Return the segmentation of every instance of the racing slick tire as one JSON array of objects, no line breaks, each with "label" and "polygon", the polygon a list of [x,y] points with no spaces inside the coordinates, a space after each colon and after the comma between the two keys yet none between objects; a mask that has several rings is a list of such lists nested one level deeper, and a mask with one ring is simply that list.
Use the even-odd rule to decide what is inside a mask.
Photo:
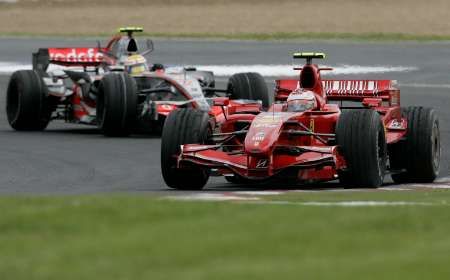
[{"label": "racing slick tire", "polygon": [[395,183],[429,183],[434,181],[439,174],[440,158],[441,151],[440,142],[439,120],[434,110],[430,108],[420,107],[408,107],[402,109],[402,114],[408,121],[406,137],[406,141],[401,141],[389,147],[391,169],[402,169],[407,171],[399,173],[393,173],[391,177]]},{"label": "racing slick tire", "polygon": [[267,86],[263,77],[258,73],[249,72],[251,73],[238,73],[231,76],[228,81],[227,90],[230,96],[230,99],[240,99],[257,100],[261,100],[263,108],[269,108],[272,102],[272,99],[269,93]]},{"label": "racing slick tire", "polygon": [[185,109],[177,109],[170,113],[164,124],[161,141],[161,167],[163,179],[170,188],[182,190],[198,190],[202,189],[209,179],[209,171],[195,166],[184,169],[177,168],[177,156],[180,152],[180,146],[184,144],[203,144],[207,142],[208,137],[211,132],[208,113],[198,110],[189,108]]},{"label": "racing slick tire", "polygon": [[126,73],[111,73],[106,75],[105,75],[101,81],[97,98],[97,104],[96,108],[97,118],[97,124],[105,136],[126,136],[130,134],[136,123],[137,117],[137,88],[136,81]]},{"label": "racing slick tire", "polygon": [[340,182],[351,187],[377,187],[382,185],[384,178],[386,168],[387,154],[387,149],[384,126],[378,113],[373,110],[366,109],[364,110],[354,110],[342,112],[336,126],[336,141],[342,152],[347,164],[347,169],[338,172]]},{"label": "racing slick tire", "polygon": [[21,70],[13,73],[8,84],[6,107],[8,122],[13,129],[21,131],[37,131],[44,130],[47,126],[50,120],[53,111],[52,100],[48,97],[46,85],[38,73],[38,72],[31,70]]}]

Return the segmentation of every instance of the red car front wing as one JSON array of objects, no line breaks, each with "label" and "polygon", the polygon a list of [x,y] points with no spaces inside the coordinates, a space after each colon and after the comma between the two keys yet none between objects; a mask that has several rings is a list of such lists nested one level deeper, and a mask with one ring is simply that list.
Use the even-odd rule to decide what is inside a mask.
[{"label": "red car front wing", "polygon": [[[275,146],[271,155],[267,157],[259,155],[254,155],[242,152],[223,152],[220,145],[210,145],[188,144],[182,146],[180,155],[178,157],[178,168],[191,168],[193,165],[216,170],[222,175],[236,174],[242,177],[254,180],[263,180],[268,179],[288,169],[298,171],[297,179],[302,181],[306,180],[311,181],[322,181],[337,179],[337,170],[346,168],[345,160],[338,151],[337,146],[318,147],[312,146],[303,146],[293,147]],[[287,152],[289,148],[291,152]]]}]

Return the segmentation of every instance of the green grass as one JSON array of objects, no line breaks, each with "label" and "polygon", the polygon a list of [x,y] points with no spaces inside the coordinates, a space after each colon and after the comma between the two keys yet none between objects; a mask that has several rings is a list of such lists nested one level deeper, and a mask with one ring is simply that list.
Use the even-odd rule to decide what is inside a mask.
[{"label": "green grass", "polygon": [[429,192],[343,192],[296,193],[272,198],[277,200],[306,201],[392,200],[433,202],[436,206],[338,207],[326,207],[291,205],[271,205],[230,202],[187,202],[164,200],[157,198],[127,195],[68,197],[0,197],[0,276],[1,280],[38,279],[109,279],[341,279],[447,279],[450,275],[450,241],[449,206],[450,192],[445,191]]},{"label": "green grass", "polygon": [[[450,35],[423,35],[396,33],[363,33],[359,34],[351,33],[286,33],[282,32],[274,33],[233,33],[229,34],[207,33],[152,33],[144,32],[143,35],[158,38],[182,38],[205,39],[245,40],[258,40],[262,41],[279,40],[316,40],[325,41],[332,40],[380,42],[402,42],[406,41],[419,42],[450,41]],[[81,34],[76,33],[64,34],[50,34],[22,33],[15,32],[11,33],[2,33],[0,36],[7,37],[7,36],[30,37],[93,37],[97,36],[102,37],[108,37],[112,35],[109,33],[103,33]]]}]

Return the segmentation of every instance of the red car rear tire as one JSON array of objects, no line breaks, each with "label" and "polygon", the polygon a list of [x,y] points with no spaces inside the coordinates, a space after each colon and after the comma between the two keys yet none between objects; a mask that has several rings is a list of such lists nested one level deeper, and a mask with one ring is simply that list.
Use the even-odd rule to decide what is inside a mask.
[{"label": "red car rear tire", "polygon": [[425,183],[433,182],[439,174],[440,156],[441,149],[440,146],[440,140],[439,121],[434,110],[430,108],[420,107],[410,107],[406,108],[402,108],[403,114],[408,120],[408,129],[405,142],[402,141],[393,145],[390,149],[390,160],[391,167],[398,169],[402,168],[406,170],[405,172],[390,175],[395,183],[408,183],[412,182]]}]

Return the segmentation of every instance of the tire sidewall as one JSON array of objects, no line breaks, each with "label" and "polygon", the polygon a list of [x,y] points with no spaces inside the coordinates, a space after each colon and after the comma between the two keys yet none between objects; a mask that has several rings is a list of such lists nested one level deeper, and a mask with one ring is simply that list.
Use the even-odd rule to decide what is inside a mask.
[{"label": "tire sidewall", "polygon": [[336,128],[336,136],[337,144],[347,163],[347,169],[338,171],[340,182],[353,187],[379,187],[383,182],[386,170],[387,152],[386,137],[383,123],[379,114],[375,111],[367,109],[368,110],[354,110],[342,112],[338,121]]},{"label": "tire sidewall", "polygon": [[261,101],[264,109],[268,108],[272,103],[267,86],[263,77],[258,73],[250,72],[248,73],[239,73],[232,75],[229,79],[227,86],[227,90],[230,95],[230,99],[240,99],[257,100]]},{"label": "tire sidewall", "polygon": [[40,74],[33,70],[20,70],[13,73],[8,84],[6,100],[6,109],[8,122],[15,130],[42,130],[46,128],[50,120],[54,108],[51,106],[50,101],[45,84]]},{"label": "tire sidewall", "polygon": [[187,169],[182,169],[177,167],[177,157],[180,153],[181,149],[181,145],[188,144],[207,144],[208,135],[212,130],[210,126],[209,115],[205,112],[193,109],[178,109],[171,112],[167,118],[164,124],[161,141],[161,170],[163,178],[168,186],[175,189],[196,190],[203,188],[209,177],[209,171],[205,169],[196,166],[192,166]]},{"label": "tire sidewall", "polygon": [[137,88],[136,81],[126,73],[110,73],[103,78],[100,84],[100,88],[97,103],[97,119],[98,127],[102,130],[105,135],[112,136],[126,136],[132,131],[137,119]]}]

